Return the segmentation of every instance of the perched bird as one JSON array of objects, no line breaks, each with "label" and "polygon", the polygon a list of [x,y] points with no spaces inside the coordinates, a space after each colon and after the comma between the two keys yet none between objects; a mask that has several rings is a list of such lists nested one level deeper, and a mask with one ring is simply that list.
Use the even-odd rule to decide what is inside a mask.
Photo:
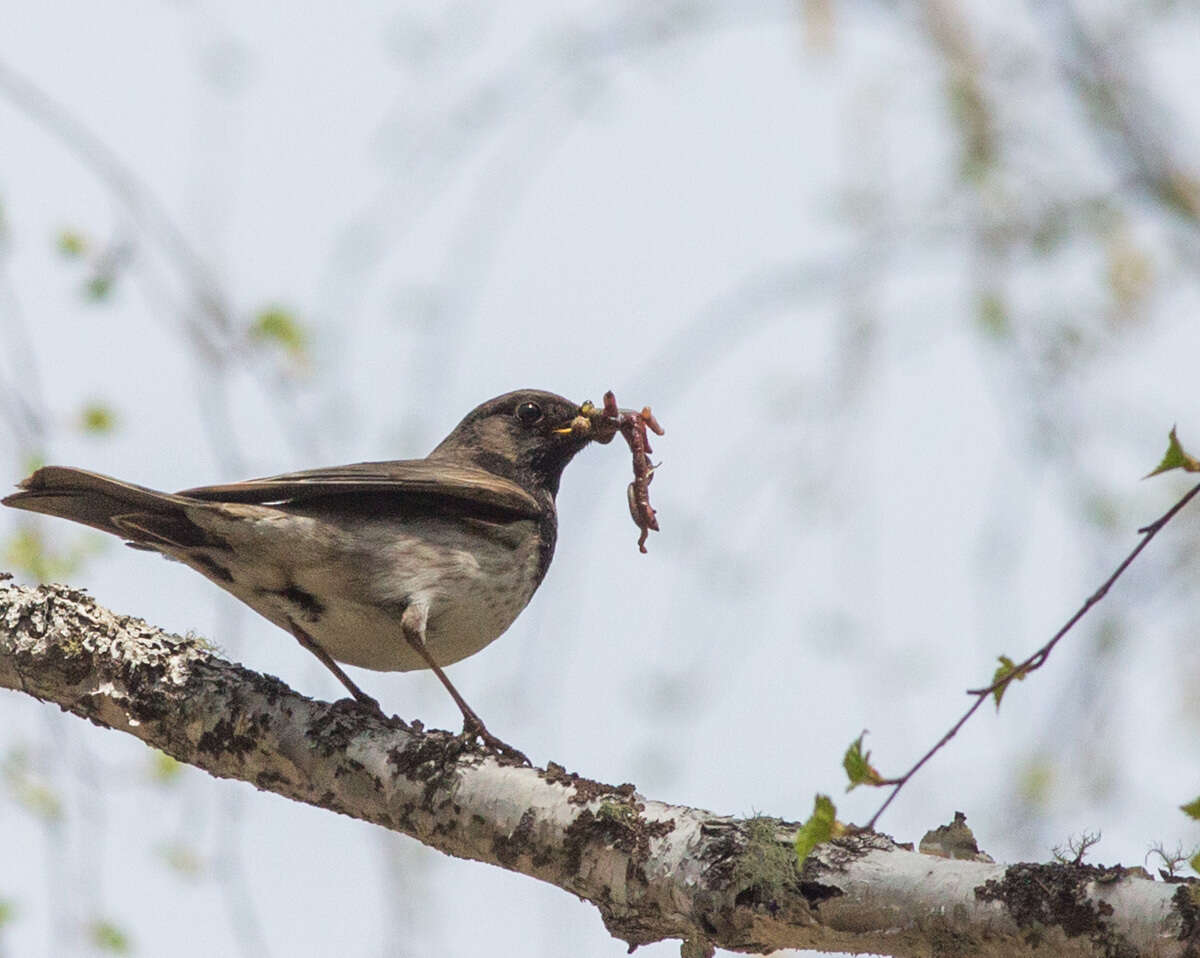
[{"label": "perched bird", "polygon": [[186,564],[291,634],[327,666],[357,700],[379,711],[378,703],[356,686],[337,662],[385,672],[431,668],[462,710],[465,735],[479,736],[491,749],[515,752],[489,732],[445,675],[443,667],[476,653],[503,633],[525,607],[545,575],[555,548],[557,529],[555,499],[564,467],[590,440],[610,441],[617,426],[591,403],[578,405],[548,392],[520,389],[479,405],[424,459],[361,463],[165,493],[82,470],[48,465],[34,472],[3,504],[80,522]]}]

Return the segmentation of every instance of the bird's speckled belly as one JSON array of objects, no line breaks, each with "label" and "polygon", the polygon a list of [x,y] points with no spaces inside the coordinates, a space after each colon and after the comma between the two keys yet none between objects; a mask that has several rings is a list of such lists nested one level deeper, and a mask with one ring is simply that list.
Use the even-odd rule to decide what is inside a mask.
[{"label": "bird's speckled belly", "polygon": [[[381,671],[409,671],[428,667],[405,639],[400,618],[411,603],[427,604],[426,647],[438,663],[446,666],[480,650],[504,632],[529,601],[536,587],[540,548],[535,522],[528,520],[505,523],[428,519],[382,521],[377,515],[368,522],[343,518],[331,523],[322,518],[264,510],[261,520],[218,530],[240,538],[236,552],[250,559],[258,551],[260,560],[235,569],[236,583],[218,582],[284,630],[294,621],[339,662]],[[253,544],[256,532],[274,541],[269,561]],[[280,539],[292,539],[294,549],[280,548]]]}]

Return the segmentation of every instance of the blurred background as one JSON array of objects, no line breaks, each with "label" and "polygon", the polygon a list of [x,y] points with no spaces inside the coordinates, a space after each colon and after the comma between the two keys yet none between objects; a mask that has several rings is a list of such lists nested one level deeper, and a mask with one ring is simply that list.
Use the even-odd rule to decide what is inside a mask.
[{"label": "blurred background", "polygon": [[[6,2],[0,44],[0,421],[4,485],[42,461],[78,465],[165,490],[355,460],[422,456],[477,402],[519,386],[653,407],[668,434],[655,442],[660,533],[639,556],[624,499],[630,460],[622,444],[588,450],[568,468],[560,498],[559,554],[538,596],[505,637],[450,673],[493,731],[532,756],[663,799],[728,813],[807,817],[816,791],[833,793],[843,821],[866,821],[884,796],[843,790],[842,751],[862,731],[882,773],[897,774],[940,736],[1005,654],[1018,659],[1046,640],[1188,485],[1179,474],[1139,481],[1161,458],[1170,426],[1200,447],[1196,394],[1200,333],[1200,3],[1183,0],[986,4],[972,0],[535,3],[342,3],[326,8],[181,0],[104,5]],[[16,693],[0,696],[0,947],[2,955],[620,955],[593,909],[556,890],[487,866],[444,858],[403,837],[209,777]],[[906,841],[964,811],[982,846],[999,860],[1041,859],[1085,830],[1103,835],[1089,861],[1140,865],[1152,845],[1192,852],[1200,832],[1178,809],[1197,788],[1196,509],[1170,526],[1038,675],[1011,689],[998,716],[990,706],[902,792],[879,826]],[[295,642],[191,572],[67,523],[0,515],[5,569],[88,588],[106,606],[213,640],[232,658],[327,699],[343,691]],[[431,676],[354,672],[361,685],[402,716],[457,729],[459,714]],[[638,952],[674,956],[677,942]]]}]

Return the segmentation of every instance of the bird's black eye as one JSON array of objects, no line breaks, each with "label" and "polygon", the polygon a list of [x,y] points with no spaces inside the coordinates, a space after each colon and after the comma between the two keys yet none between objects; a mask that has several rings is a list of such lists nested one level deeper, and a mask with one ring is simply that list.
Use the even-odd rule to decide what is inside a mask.
[{"label": "bird's black eye", "polygon": [[540,405],[535,402],[527,401],[522,403],[516,408],[515,415],[522,424],[527,425],[531,425],[537,422],[541,419],[543,414]]}]

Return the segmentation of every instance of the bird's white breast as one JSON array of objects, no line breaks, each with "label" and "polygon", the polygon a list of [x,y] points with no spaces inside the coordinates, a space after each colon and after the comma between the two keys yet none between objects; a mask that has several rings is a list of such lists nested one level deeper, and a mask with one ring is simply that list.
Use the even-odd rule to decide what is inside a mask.
[{"label": "bird's white breast", "polygon": [[[339,518],[335,523],[258,506],[233,506],[218,511],[207,508],[194,519],[230,543],[231,551],[213,554],[232,574],[234,582],[220,581],[204,565],[191,564],[285,630],[293,620],[339,662],[382,671],[406,671],[428,667],[406,640],[400,624],[405,607],[422,603],[427,607],[426,647],[439,665],[448,665],[477,652],[503,633],[529,601],[537,584],[539,546],[535,523],[528,519],[498,527],[455,520],[406,520],[381,517]],[[231,508],[241,514],[235,522],[220,513]]]}]

